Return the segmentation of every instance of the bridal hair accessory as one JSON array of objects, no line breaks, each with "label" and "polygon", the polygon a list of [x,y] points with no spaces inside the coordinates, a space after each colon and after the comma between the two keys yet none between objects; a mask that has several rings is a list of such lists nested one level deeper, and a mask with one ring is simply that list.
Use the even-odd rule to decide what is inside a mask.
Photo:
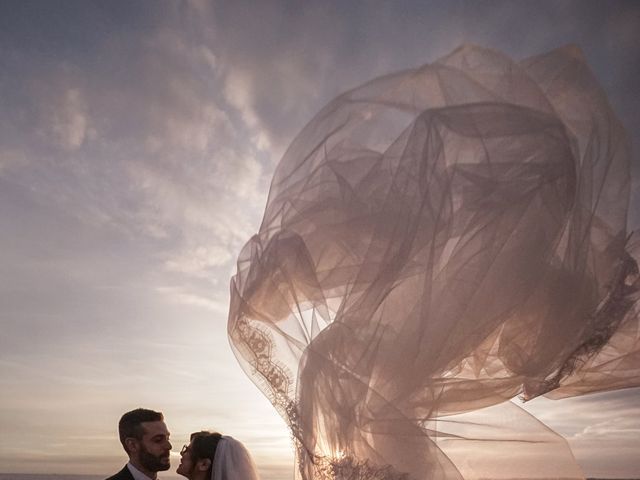
[{"label": "bridal hair accessory", "polygon": [[277,409],[291,429],[296,451],[297,480],[448,480],[466,478],[583,478],[566,441],[510,399],[519,396],[526,401],[541,395],[559,398],[640,385],[638,242],[627,230],[630,184],[629,140],[577,46],[569,46],[517,62],[497,51],[466,45],[428,65],[378,78],[333,99],[294,139],[274,173],[262,225],[241,251],[231,289],[228,335],[240,364]]}]

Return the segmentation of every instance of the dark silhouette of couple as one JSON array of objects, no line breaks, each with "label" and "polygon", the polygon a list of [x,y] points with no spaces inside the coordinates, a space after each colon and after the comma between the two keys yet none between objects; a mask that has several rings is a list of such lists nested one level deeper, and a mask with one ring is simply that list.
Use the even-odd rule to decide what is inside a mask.
[{"label": "dark silhouette of couple", "polygon": [[[170,433],[165,423],[163,413],[147,409],[139,408],[123,414],[118,425],[120,441],[130,460],[119,472],[106,480],[156,480],[158,471],[167,471],[170,467],[170,454],[172,447],[169,437]],[[184,445],[180,453],[181,460],[176,472],[190,480],[258,480],[256,469],[249,453],[242,443],[233,438],[216,432],[201,431],[190,434],[190,444]]]}]

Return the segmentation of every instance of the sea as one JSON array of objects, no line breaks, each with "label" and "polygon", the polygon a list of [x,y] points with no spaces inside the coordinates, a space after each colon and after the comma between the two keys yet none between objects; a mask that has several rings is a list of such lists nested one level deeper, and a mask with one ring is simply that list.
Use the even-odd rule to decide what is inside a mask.
[{"label": "sea", "polygon": [[[98,475],[89,475],[67,474],[28,474],[6,473],[0,473],[0,480],[104,480],[112,474]],[[158,480],[184,480],[184,477],[167,475],[158,476]]]}]

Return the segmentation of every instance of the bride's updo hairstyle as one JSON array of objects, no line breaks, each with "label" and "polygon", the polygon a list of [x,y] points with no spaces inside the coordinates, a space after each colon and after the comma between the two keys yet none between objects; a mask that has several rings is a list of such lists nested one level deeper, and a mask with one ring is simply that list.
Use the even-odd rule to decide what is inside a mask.
[{"label": "bride's updo hairstyle", "polygon": [[221,433],[205,431],[193,432],[190,437],[191,443],[191,456],[194,463],[202,459],[207,459],[211,460],[211,464],[207,473],[208,477],[206,478],[211,478],[211,474],[213,466],[216,450],[219,442],[222,437]]}]

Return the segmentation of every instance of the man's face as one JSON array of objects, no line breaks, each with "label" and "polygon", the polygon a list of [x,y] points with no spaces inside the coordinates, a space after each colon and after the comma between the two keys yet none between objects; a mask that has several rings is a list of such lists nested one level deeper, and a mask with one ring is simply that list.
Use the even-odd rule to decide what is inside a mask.
[{"label": "man's face", "polygon": [[164,471],[170,469],[170,451],[172,446],[169,440],[170,434],[163,420],[153,422],[144,422],[141,424],[144,430],[142,440],[138,442],[139,448],[137,454],[140,465],[150,472]]}]

